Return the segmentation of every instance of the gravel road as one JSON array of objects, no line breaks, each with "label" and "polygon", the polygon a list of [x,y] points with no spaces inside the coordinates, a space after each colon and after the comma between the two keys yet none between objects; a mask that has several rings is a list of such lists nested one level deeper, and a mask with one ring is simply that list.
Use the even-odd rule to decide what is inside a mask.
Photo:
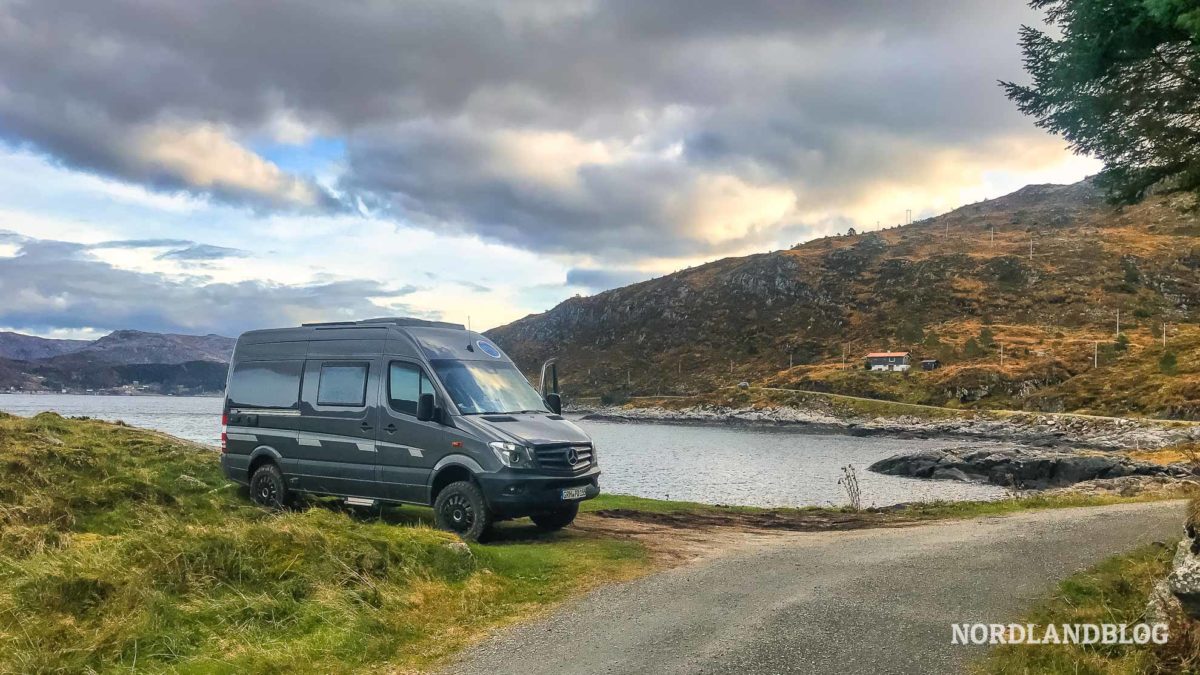
[{"label": "gravel road", "polygon": [[771,543],[729,553],[632,582],[600,589],[563,607],[544,619],[500,632],[467,653],[446,672],[468,674],[683,673],[958,673],[984,649],[950,645],[952,622],[1009,622],[1063,577],[1104,558],[1153,541],[1173,541],[1182,535],[1183,501],[1047,511],[892,529],[785,535]]}]

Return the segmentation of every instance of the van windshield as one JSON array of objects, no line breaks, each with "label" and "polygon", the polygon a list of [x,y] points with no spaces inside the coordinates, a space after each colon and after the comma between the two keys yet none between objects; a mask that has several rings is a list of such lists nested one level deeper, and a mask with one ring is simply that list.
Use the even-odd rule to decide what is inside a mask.
[{"label": "van windshield", "polygon": [[465,361],[437,359],[431,361],[434,369],[460,413],[465,414],[489,414],[531,412],[549,412],[540,396],[521,373],[511,362]]}]

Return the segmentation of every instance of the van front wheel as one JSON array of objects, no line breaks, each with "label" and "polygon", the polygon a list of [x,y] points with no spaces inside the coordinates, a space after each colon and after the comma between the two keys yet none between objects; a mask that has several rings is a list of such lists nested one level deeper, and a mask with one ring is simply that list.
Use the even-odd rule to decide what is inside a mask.
[{"label": "van front wheel", "polygon": [[577,515],[579,506],[577,502],[568,505],[545,511],[538,512],[531,514],[530,518],[539,529],[547,531],[555,531],[563,528],[571,524]]},{"label": "van front wheel", "polygon": [[287,503],[288,497],[288,491],[281,472],[275,464],[268,462],[257,468],[252,475],[249,488],[251,500],[258,505],[276,510],[283,509]]},{"label": "van front wheel", "polygon": [[449,484],[439,492],[434,505],[435,523],[438,528],[454,532],[466,541],[479,541],[486,537],[493,520],[481,490],[473,483],[466,480]]}]

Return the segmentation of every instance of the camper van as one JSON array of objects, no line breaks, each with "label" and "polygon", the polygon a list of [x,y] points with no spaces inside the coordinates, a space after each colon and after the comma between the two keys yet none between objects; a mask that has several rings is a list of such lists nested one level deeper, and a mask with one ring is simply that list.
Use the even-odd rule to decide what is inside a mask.
[{"label": "camper van", "polygon": [[562,415],[555,363],[543,366],[539,392],[533,388],[509,357],[486,337],[456,324],[408,318],[382,318],[351,322],[305,324],[300,327],[251,331],[239,336],[230,366],[222,419],[221,464],[226,477],[249,488],[250,499],[267,508],[282,508],[295,493],[336,496],[355,506],[398,503],[433,506],[436,524],[469,540],[481,539],[495,521],[528,516],[540,529],[555,530],[572,523],[581,502],[599,494],[597,457],[591,438]]}]

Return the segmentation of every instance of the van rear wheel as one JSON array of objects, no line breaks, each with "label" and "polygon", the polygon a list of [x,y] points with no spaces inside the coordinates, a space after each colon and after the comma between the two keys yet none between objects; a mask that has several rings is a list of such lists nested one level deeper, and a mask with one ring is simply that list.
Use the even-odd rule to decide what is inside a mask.
[{"label": "van rear wheel", "polygon": [[531,519],[539,529],[547,531],[554,531],[559,530],[571,524],[577,515],[579,507],[579,503],[571,503],[571,504],[553,509],[534,513],[530,515]]},{"label": "van rear wheel", "polygon": [[493,517],[488,508],[482,492],[475,484],[469,481],[458,481],[447,486],[439,492],[434,504],[435,523],[438,528],[454,532],[466,541],[480,541],[486,538],[493,521]]},{"label": "van rear wheel", "polygon": [[289,494],[281,472],[274,463],[268,462],[258,467],[252,475],[249,488],[251,500],[258,505],[271,509],[280,510],[284,508],[288,502]]}]

